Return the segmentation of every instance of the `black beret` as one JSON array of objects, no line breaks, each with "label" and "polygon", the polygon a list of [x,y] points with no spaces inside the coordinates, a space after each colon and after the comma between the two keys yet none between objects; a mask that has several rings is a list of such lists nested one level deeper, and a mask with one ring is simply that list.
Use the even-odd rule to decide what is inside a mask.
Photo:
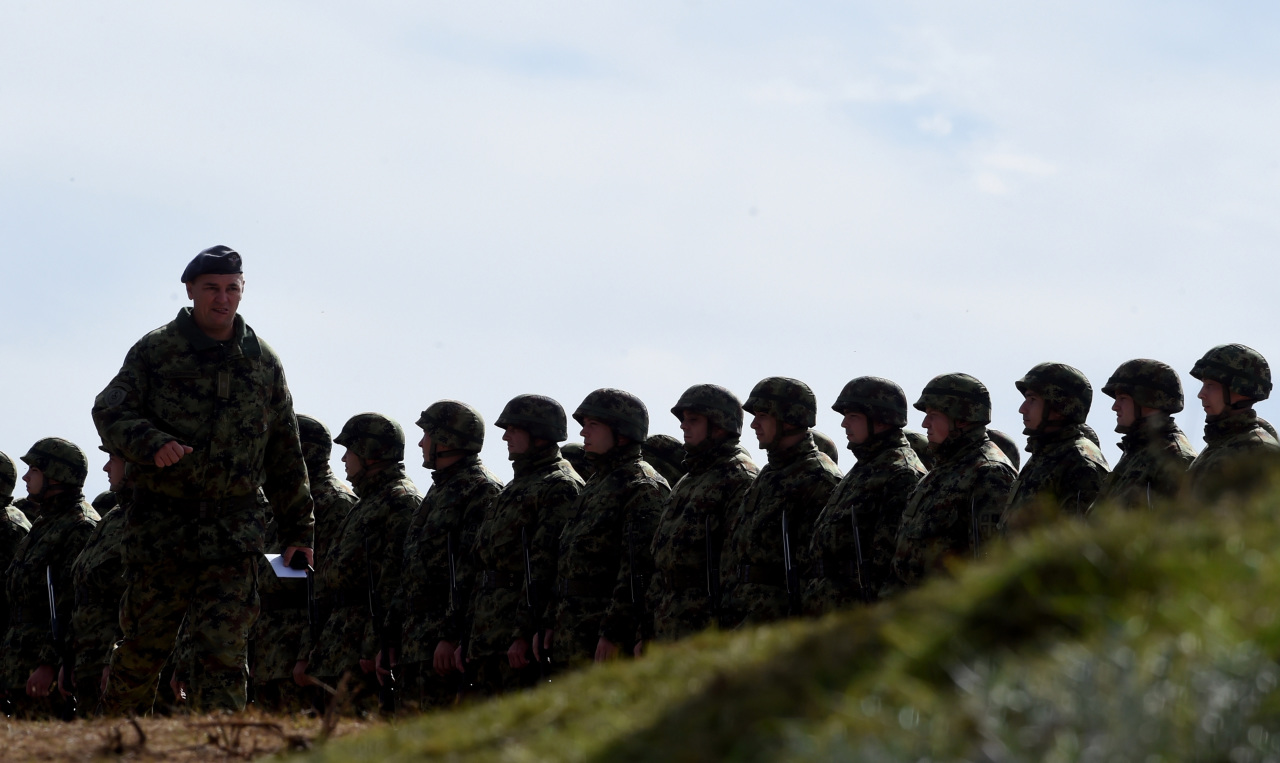
[{"label": "black beret", "polygon": [[182,275],[181,282],[186,283],[191,283],[199,276],[207,274],[227,275],[232,274],[242,274],[241,256],[235,250],[223,245],[217,245],[200,252],[188,265]]}]

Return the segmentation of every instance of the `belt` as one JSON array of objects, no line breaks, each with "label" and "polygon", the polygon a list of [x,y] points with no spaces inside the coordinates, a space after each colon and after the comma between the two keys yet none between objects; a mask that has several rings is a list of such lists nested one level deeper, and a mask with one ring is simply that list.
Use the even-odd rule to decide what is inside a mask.
[{"label": "belt", "polygon": [[275,591],[266,593],[260,593],[260,599],[262,611],[267,612],[289,610],[305,610],[307,606],[307,599],[304,591]]},{"label": "belt", "polygon": [[368,591],[362,587],[355,587],[346,589],[340,589],[326,594],[319,599],[323,607],[330,609],[347,608],[360,606],[365,607],[369,606]]},{"label": "belt", "polygon": [[485,570],[479,574],[478,586],[481,590],[512,589],[521,587],[523,583],[523,575],[518,573],[492,570]]},{"label": "belt", "polygon": [[258,507],[257,493],[240,496],[229,496],[218,499],[181,499],[143,490],[135,490],[134,506],[141,508],[164,509],[174,513],[197,517],[203,519],[221,516],[243,510]]},{"label": "belt", "polygon": [[737,582],[742,583],[758,584],[776,586],[783,586],[785,582],[785,574],[782,567],[773,565],[766,566],[762,565],[739,565],[737,569]]},{"label": "belt", "polygon": [[856,561],[819,560],[815,562],[812,569],[814,577],[823,578],[845,582],[856,582],[858,578],[858,570]]},{"label": "belt", "polygon": [[[662,580],[670,590],[679,590],[696,589],[705,590],[707,586],[707,573],[705,569],[679,569],[681,570],[664,571],[660,573]],[[712,574],[718,575],[718,571],[713,570]]]},{"label": "belt", "polygon": [[595,579],[578,578],[570,579],[558,578],[554,590],[555,595],[562,598],[582,597],[589,598],[608,598],[612,596],[614,586],[612,581],[603,581]]}]

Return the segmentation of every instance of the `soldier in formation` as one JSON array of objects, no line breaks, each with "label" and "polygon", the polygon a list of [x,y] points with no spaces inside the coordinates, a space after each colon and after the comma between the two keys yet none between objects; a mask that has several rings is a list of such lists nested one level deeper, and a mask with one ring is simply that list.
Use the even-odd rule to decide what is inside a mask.
[{"label": "soldier in formation", "polygon": [[1252,405],[1269,397],[1272,387],[1269,365],[1259,352],[1241,344],[1228,344],[1214,347],[1198,360],[1190,373],[1203,384],[1198,396],[1205,412],[1205,447],[1188,469],[1191,490],[1200,500],[1215,500],[1227,493],[1238,493],[1259,488],[1268,478],[1277,465],[1280,444],[1259,422]]},{"label": "soldier in formation", "polygon": [[[4,453],[0,451],[0,503],[5,511],[0,520],[0,564],[4,569],[8,569],[18,545],[31,529],[31,523],[26,515],[16,505],[13,499],[13,493],[17,480],[17,472],[13,461]],[[0,610],[0,623],[9,623],[7,596]]]}]

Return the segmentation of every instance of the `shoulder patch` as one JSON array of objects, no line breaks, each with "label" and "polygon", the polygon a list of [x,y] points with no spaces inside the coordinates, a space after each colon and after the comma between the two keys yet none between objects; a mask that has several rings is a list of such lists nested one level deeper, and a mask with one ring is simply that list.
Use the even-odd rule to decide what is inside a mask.
[{"label": "shoulder patch", "polygon": [[108,388],[104,393],[104,403],[109,407],[115,407],[123,403],[129,392],[129,388],[121,384],[117,384]]}]

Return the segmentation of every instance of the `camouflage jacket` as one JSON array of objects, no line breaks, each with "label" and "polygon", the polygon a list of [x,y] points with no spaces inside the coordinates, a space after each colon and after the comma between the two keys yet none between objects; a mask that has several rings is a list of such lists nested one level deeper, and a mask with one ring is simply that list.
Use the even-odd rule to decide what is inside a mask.
[{"label": "camouflage jacket", "polygon": [[1163,413],[1154,413],[1136,422],[1131,431],[1125,434],[1119,444],[1123,455],[1114,470],[1109,474],[1101,492],[1090,508],[1091,514],[1096,507],[1112,504],[1127,509],[1150,508],[1155,500],[1175,498],[1182,490],[1186,481],[1186,471],[1197,455],[1189,441],[1170,416]]},{"label": "camouflage jacket", "polygon": [[[411,518],[421,502],[421,495],[406,473],[401,462],[372,473],[365,473],[352,483],[358,500],[347,513],[327,556],[318,560],[316,587],[321,593],[323,606],[332,611],[313,650],[308,636],[304,638],[300,653],[304,655],[310,651],[309,675],[335,677],[356,666],[360,658],[371,659],[379,649],[377,634],[383,632],[387,607],[399,586],[398,574],[405,535]],[[375,628],[369,606],[370,575],[383,619]]]},{"label": "camouflage jacket", "polygon": [[[583,657],[589,634],[594,633],[620,645],[634,641],[642,624],[644,586],[652,571],[650,545],[664,499],[671,490],[663,478],[642,459],[639,442],[616,448],[592,460],[593,473],[576,500],[570,520],[564,525],[559,544],[556,593],[550,598],[545,622],[554,622],[556,631],[583,636],[573,648],[562,639],[561,656],[571,660]],[[584,586],[585,595],[568,594],[568,586]],[[632,561],[635,574],[633,601]]]},{"label": "camouflage jacket", "polygon": [[[817,615],[850,605],[861,599],[874,599],[883,584],[891,575],[897,535],[903,512],[914,490],[927,472],[901,430],[896,429],[877,434],[862,444],[849,447],[858,460],[832,494],[816,521],[807,556],[810,567],[805,589],[804,605],[807,613]],[[853,512],[856,512],[863,562],[859,571],[853,529]]]},{"label": "camouflage jacket", "polygon": [[[719,604],[709,598],[708,575],[715,575],[715,589],[718,593],[720,577],[719,557],[723,543],[726,518],[738,508],[760,470],[735,438],[729,441],[717,443],[706,440],[707,447],[693,448],[683,460],[687,473],[673,488],[664,505],[652,543],[655,574],[647,589],[646,603],[654,621],[654,634],[657,639],[673,640],[701,630],[709,625]],[[708,565],[708,529],[710,533],[711,559]]]},{"label": "camouflage jacket", "polygon": [[975,555],[974,542],[975,534],[983,545],[994,535],[1016,474],[1009,460],[987,436],[985,427],[974,426],[969,429],[956,432],[934,450],[939,458],[934,469],[926,475],[910,498],[898,532],[893,568],[897,580],[889,582],[882,594],[890,593],[897,584],[918,585],[928,574],[945,569],[947,559],[953,557],[970,558]]},{"label": "camouflage jacket", "polygon": [[1032,435],[1028,439],[1027,451],[1032,455],[1017,477],[1000,520],[999,530],[1003,532],[1027,529],[1058,514],[1082,516],[1098,495],[1109,472],[1105,458],[1098,447],[1082,433],[1077,426],[1071,425],[1054,432]]},{"label": "camouflage jacket", "polygon": [[[7,569],[21,540],[27,535],[32,525],[25,514],[14,505],[10,497],[4,506],[4,515],[0,519],[0,566]],[[7,597],[0,607],[0,622],[7,623],[8,619]]]},{"label": "camouflage jacket", "polygon": [[[185,307],[174,321],[147,334],[130,349],[119,372],[96,399],[91,413],[104,444],[129,460],[139,494],[131,508],[125,540],[126,562],[136,554],[140,561],[182,552],[213,560],[263,552],[265,518],[254,496],[261,487],[274,510],[283,545],[312,546],[313,517],[292,398],[278,357],[237,314],[234,338],[225,344],[209,338],[197,326]],[[159,468],[152,463],[156,451],[171,439],[194,449],[171,467]],[[178,501],[209,501],[208,514],[144,499],[146,494]]]},{"label": "camouflage jacket", "polygon": [[804,570],[806,553],[817,517],[842,477],[832,461],[818,451],[811,434],[806,434],[800,442],[789,448],[768,451],[768,461],[748,490],[740,506],[730,516],[721,562],[722,588],[721,626],[727,628],[779,619],[787,615],[790,606],[787,593],[782,536],[783,511],[787,513],[793,565],[798,575]]},{"label": "camouflage jacket", "polygon": [[123,635],[119,620],[120,603],[126,588],[120,547],[125,525],[125,516],[133,491],[122,491],[119,505],[103,515],[72,565],[72,580],[74,587],[74,610],[71,617],[71,635],[77,674],[99,673],[109,661],[113,646]]},{"label": "camouflage jacket", "polygon": [[[464,617],[472,585],[472,567],[467,552],[474,544],[478,526],[502,487],[502,482],[483,465],[478,455],[470,454],[449,466],[432,472],[433,484],[412,516],[404,538],[400,562],[392,574],[399,582],[391,605],[389,622],[393,632],[400,632],[400,662],[430,662],[439,641],[459,644],[465,629]],[[456,591],[450,591],[450,546],[452,550]]]},{"label": "camouflage jacket", "polygon": [[1206,423],[1204,431],[1205,447],[1190,465],[1188,473],[1192,493],[1201,500],[1213,500],[1227,492],[1244,493],[1263,484],[1277,465],[1280,445],[1257,421],[1257,413],[1251,409],[1241,409],[1223,414]]},{"label": "camouflage jacket", "polygon": [[23,686],[31,671],[41,664],[57,666],[62,662],[52,634],[46,573],[51,570],[60,628],[68,634],[74,605],[74,588],[72,580],[72,564],[87,542],[99,518],[79,490],[66,490],[42,501],[40,516],[20,543],[5,574],[6,593],[10,608],[10,618],[3,645],[3,665],[8,687]]},{"label": "camouflage jacket", "polygon": [[[538,627],[532,616],[539,603],[547,601],[554,576],[554,557],[538,553],[535,538],[558,538],[584,483],[561,454],[558,447],[552,446],[513,459],[514,477],[502,490],[484,515],[470,551],[473,567],[478,574],[489,573],[492,581],[481,580],[473,589],[467,620],[471,623],[468,657],[503,655],[517,638],[529,639]],[[526,598],[525,543],[530,545],[530,566],[533,577],[532,596]]]}]

